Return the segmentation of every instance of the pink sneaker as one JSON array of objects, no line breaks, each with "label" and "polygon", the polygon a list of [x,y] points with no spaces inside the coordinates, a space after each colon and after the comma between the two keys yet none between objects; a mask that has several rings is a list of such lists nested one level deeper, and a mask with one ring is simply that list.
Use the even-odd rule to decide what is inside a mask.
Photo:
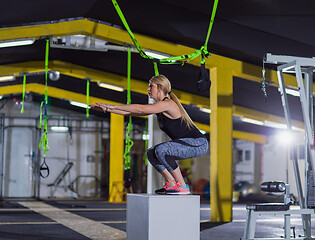
[{"label": "pink sneaker", "polygon": [[190,194],[190,190],[188,185],[186,185],[186,187],[179,184],[181,183],[177,182],[174,186],[170,188],[165,191],[165,194],[170,195],[186,195]]},{"label": "pink sneaker", "polygon": [[156,194],[165,194],[165,191],[173,187],[175,185],[171,185],[170,183],[162,181],[166,184],[162,187],[162,188],[155,191]]}]

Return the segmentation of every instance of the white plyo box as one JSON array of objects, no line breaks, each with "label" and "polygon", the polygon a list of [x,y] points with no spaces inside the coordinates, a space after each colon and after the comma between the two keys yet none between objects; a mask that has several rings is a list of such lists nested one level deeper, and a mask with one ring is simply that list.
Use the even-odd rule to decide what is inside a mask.
[{"label": "white plyo box", "polygon": [[200,240],[200,195],[166,195],[144,194],[127,194],[127,240],[178,240],[176,239],[185,240]]}]

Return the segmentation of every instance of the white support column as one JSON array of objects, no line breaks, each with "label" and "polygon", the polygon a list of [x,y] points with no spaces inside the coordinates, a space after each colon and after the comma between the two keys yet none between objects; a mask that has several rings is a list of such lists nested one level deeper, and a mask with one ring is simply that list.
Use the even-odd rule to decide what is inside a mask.
[{"label": "white support column", "polygon": [[[149,148],[158,144],[162,142],[167,141],[167,137],[165,133],[160,130],[158,124],[156,117],[157,116],[151,115],[148,118],[148,132],[149,136],[148,147]],[[148,161],[147,172],[147,193],[150,194],[155,192],[153,191],[162,187],[161,181],[163,180],[162,176],[156,171],[152,165]],[[155,101],[153,99],[149,99],[149,103],[151,104]]]},{"label": "white support column", "polygon": [[[153,177],[153,171],[154,171],[153,167],[148,160],[147,171],[147,193],[150,194],[152,193]],[[153,145],[153,115],[150,115],[148,118],[148,133],[149,137],[148,144],[148,149],[152,147]]]}]

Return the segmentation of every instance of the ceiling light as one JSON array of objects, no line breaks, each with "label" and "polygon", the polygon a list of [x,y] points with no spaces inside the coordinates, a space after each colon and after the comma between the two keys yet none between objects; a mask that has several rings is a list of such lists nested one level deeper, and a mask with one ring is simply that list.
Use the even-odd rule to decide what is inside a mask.
[{"label": "ceiling light", "polygon": [[69,103],[74,106],[85,108],[89,108],[91,107],[87,106],[87,104],[75,101],[70,100]]},{"label": "ceiling light", "polygon": [[305,129],[304,128],[300,128],[298,127],[292,126],[292,130],[296,131],[305,132]]},{"label": "ceiling light", "polygon": [[278,133],[276,137],[277,137],[278,142],[279,142],[285,145],[290,144],[294,138],[292,137],[294,137],[292,133],[288,131],[282,131]]},{"label": "ceiling light", "polygon": [[68,132],[69,130],[69,128],[68,127],[58,126],[51,126],[50,129],[55,132]]},{"label": "ceiling light", "polygon": [[273,122],[269,121],[265,121],[264,124],[266,126],[276,128],[282,129],[286,129],[287,127],[287,125],[282,123]]},{"label": "ceiling light", "polygon": [[143,134],[142,136],[142,140],[149,140],[150,136],[149,138],[149,134]]},{"label": "ceiling light", "polygon": [[204,135],[206,134],[206,131],[202,130],[199,131]]},{"label": "ceiling light", "polygon": [[292,89],[286,89],[286,93],[290,95],[299,97],[300,96],[299,91]]},{"label": "ceiling light", "polygon": [[209,113],[211,113],[211,109],[200,107],[199,110],[203,112],[211,114]]},{"label": "ceiling light", "polygon": [[122,92],[126,89],[123,87],[118,86],[110,84],[105,83],[100,81],[97,82],[97,83],[99,87],[101,87],[117,91]]},{"label": "ceiling light", "polygon": [[241,121],[248,123],[249,123],[257,125],[264,125],[264,123],[265,122],[254,119],[243,117],[241,117]]},{"label": "ceiling light", "polygon": [[0,82],[11,81],[15,80],[15,76],[13,75],[7,75],[5,76],[0,76]]},{"label": "ceiling light", "polygon": [[0,48],[7,47],[12,47],[19,46],[30,45],[34,43],[35,42],[35,38],[29,38],[25,39],[16,39],[12,40],[0,41]]},{"label": "ceiling light", "polygon": [[3,97],[3,95],[0,95],[0,101]]},{"label": "ceiling light", "polygon": [[[286,88],[285,90],[287,94],[298,97],[300,96],[299,91],[294,89]],[[278,88],[279,93],[280,92],[280,88]]]},{"label": "ceiling light", "polygon": [[145,54],[154,58],[158,59],[162,59],[171,57],[172,56],[161,53],[148,50],[144,50]]}]

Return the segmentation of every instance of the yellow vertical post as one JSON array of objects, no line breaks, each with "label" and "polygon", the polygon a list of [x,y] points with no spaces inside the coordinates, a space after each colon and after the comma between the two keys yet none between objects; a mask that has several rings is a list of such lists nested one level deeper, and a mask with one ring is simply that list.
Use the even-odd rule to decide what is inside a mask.
[{"label": "yellow vertical post", "polygon": [[233,94],[233,79],[232,72],[226,69],[216,68],[210,68],[210,77],[212,81],[212,85],[210,91],[210,105],[211,109],[210,122],[210,171],[211,215],[211,221],[216,222],[228,222],[232,221],[232,135],[233,127],[232,116]]},{"label": "yellow vertical post", "polygon": [[119,115],[111,113],[110,122],[110,147],[109,180],[109,202],[123,202],[122,194],[118,193],[123,191],[123,162],[124,140],[124,116]]}]

